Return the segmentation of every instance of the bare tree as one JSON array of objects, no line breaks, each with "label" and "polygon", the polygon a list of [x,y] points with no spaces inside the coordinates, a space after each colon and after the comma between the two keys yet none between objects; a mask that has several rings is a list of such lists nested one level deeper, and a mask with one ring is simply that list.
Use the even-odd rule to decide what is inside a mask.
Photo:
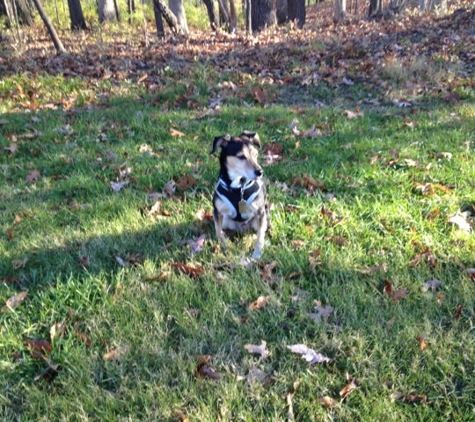
[{"label": "bare tree", "polygon": [[169,0],[169,7],[171,11],[175,16],[179,25],[184,33],[187,34],[189,33],[184,6],[183,1],[184,0]]},{"label": "bare tree", "polygon": [[80,0],[68,0],[68,4],[71,23],[71,30],[87,30],[87,26],[84,17]]},{"label": "bare tree", "polygon": [[333,18],[334,22],[339,22],[343,21],[346,15],[346,0],[334,0],[334,16]]},{"label": "bare tree", "polygon": [[33,2],[52,40],[58,54],[66,54],[67,52],[58,36],[54,27],[46,13],[40,1],[41,0],[33,0]]},{"label": "bare tree", "polygon": [[115,7],[114,0],[98,0],[97,4],[98,6],[98,12],[99,22],[102,23],[109,21],[115,20],[117,18],[116,9]]},{"label": "bare tree", "polygon": [[304,24],[305,24],[306,18],[305,0],[288,0],[288,17],[289,21],[296,21],[298,28],[303,28]]},{"label": "bare tree", "polygon": [[203,0],[204,3],[207,9],[208,16],[210,21],[211,29],[215,31],[216,31],[219,25],[218,23],[216,11],[215,4],[214,0]]},{"label": "bare tree", "polygon": [[251,14],[252,32],[258,32],[267,27],[272,26],[276,24],[276,13],[275,2],[272,0],[251,0]]},{"label": "bare tree", "polygon": [[153,0],[154,6],[155,7],[160,11],[160,13],[174,33],[178,34],[182,33],[182,31],[180,26],[175,16],[171,11],[166,4],[164,0]]},{"label": "bare tree", "polygon": [[154,1],[153,5],[156,27],[157,37],[162,40],[165,36],[165,31],[163,22],[162,15],[156,3]]},{"label": "bare tree", "polygon": [[382,16],[383,10],[383,0],[370,0],[370,3],[368,15],[370,18],[374,18]]}]

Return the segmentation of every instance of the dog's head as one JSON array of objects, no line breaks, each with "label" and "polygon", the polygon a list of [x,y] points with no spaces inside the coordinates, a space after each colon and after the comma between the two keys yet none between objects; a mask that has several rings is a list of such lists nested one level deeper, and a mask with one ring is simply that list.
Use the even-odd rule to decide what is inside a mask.
[{"label": "dog's head", "polygon": [[244,180],[255,180],[263,175],[263,171],[257,161],[258,151],[256,147],[260,147],[260,140],[258,134],[248,131],[244,131],[240,136],[232,136],[228,135],[216,137],[213,142],[213,146],[211,154],[215,153],[218,148],[221,148],[220,158],[221,170],[222,174],[225,171],[233,187],[240,186]]}]

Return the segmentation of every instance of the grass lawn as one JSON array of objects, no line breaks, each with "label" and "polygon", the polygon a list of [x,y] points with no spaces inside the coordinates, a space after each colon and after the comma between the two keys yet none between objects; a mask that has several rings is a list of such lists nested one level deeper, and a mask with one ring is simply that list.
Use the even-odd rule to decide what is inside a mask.
[{"label": "grass lawn", "polygon": [[[335,421],[475,420],[474,239],[471,227],[475,213],[474,96],[468,93],[451,102],[421,97],[409,107],[363,101],[367,94],[361,84],[330,93],[321,86],[296,87],[292,98],[324,96],[323,106],[284,99],[261,107],[258,92],[232,99],[204,115],[191,105],[162,107],[164,103],[184,93],[178,80],[154,97],[140,93],[111,95],[108,101],[77,99],[79,105],[56,109],[47,105],[59,94],[84,91],[80,80],[36,77],[43,94],[31,112],[5,99],[0,122],[0,414],[4,421],[255,421],[264,420]],[[258,132],[264,145],[261,153],[272,211],[272,227],[261,263],[244,265],[253,248],[253,234],[235,237],[228,251],[219,249],[210,217],[212,192],[218,172],[218,158],[209,155],[213,138],[224,133],[237,134],[246,129]],[[194,103],[210,104],[214,92],[206,92],[207,68],[194,82]],[[11,90],[34,82],[11,76],[0,85],[4,100]],[[288,346],[305,345],[319,362],[310,364]],[[251,351],[264,340],[267,347]]]}]

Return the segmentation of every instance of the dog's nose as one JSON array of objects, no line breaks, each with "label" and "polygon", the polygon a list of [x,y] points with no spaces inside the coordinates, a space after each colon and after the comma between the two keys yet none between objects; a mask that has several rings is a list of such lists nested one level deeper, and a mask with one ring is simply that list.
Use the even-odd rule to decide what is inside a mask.
[{"label": "dog's nose", "polygon": [[261,169],[257,169],[255,170],[255,174],[257,177],[261,177],[263,174],[263,170]]}]

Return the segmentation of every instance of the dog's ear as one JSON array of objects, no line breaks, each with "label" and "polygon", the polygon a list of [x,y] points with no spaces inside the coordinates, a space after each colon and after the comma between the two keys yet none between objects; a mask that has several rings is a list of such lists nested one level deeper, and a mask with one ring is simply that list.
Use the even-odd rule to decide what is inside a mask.
[{"label": "dog's ear", "polygon": [[253,144],[253,145],[258,147],[259,149],[261,146],[260,139],[258,134],[255,132],[247,131],[243,131],[240,136],[242,139],[247,140]]},{"label": "dog's ear", "polygon": [[213,144],[212,150],[210,153],[210,154],[214,154],[218,148],[226,146],[228,142],[231,138],[229,134],[227,134],[227,135],[215,137]]}]

